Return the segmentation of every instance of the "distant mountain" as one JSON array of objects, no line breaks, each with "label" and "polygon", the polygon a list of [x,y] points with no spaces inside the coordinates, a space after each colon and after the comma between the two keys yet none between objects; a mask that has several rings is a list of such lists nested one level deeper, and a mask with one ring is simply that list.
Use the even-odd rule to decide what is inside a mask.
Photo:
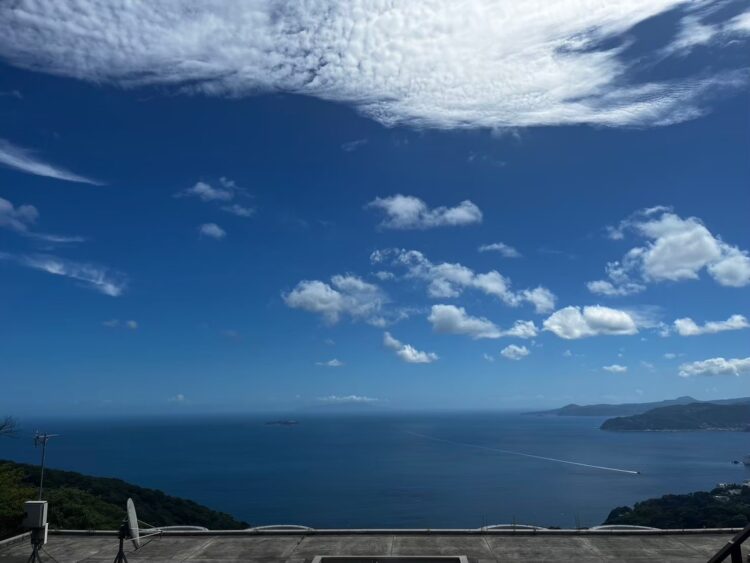
[{"label": "distant mountain", "polygon": [[639,414],[643,413],[655,408],[673,405],[684,405],[699,402],[698,400],[688,396],[684,396],[671,400],[667,400],[655,402],[641,403],[607,404],[580,405],[576,404],[569,404],[557,409],[532,413],[529,414],[536,414],[566,416],[625,416]]},{"label": "distant mountain", "polygon": [[[569,404],[563,407],[546,411],[533,412],[528,414],[545,415],[572,416],[627,416],[641,414],[653,409],[658,408],[676,405],[684,405],[702,402],[690,396],[683,396],[675,399],[655,402],[641,403],[607,404],[580,405],[576,404]],[[744,397],[742,398],[726,399],[706,401],[715,404],[731,404],[750,403],[750,397]]]},{"label": "distant mountain", "polygon": [[665,431],[696,430],[724,430],[737,431],[750,430],[750,402],[735,404],[720,404],[701,402],[684,405],[675,405],[653,409],[642,414],[608,419],[601,426],[602,430],[625,431]]}]

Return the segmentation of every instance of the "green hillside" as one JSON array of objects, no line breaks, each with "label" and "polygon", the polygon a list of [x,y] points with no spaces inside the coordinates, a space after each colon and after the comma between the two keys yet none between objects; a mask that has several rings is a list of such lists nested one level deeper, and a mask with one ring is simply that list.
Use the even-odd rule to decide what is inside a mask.
[{"label": "green hillside", "polygon": [[[49,501],[49,521],[51,527],[66,529],[117,529],[122,521],[127,498],[132,498],[138,510],[139,519],[157,525],[191,525],[202,526],[212,529],[240,529],[248,527],[247,523],[239,521],[227,514],[215,511],[189,500],[167,495],[161,491],[139,487],[118,479],[86,476],[76,472],[45,469],[45,500]],[[37,498],[39,471],[37,466],[0,461],[0,539],[22,532],[21,526],[23,501]]]},{"label": "green hillside", "polygon": [[602,430],[632,431],[709,430],[746,430],[750,428],[750,404],[729,404],[693,403],[685,405],[676,405],[654,409],[642,414],[631,416],[613,418],[605,421],[601,426]]},{"label": "green hillside", "polygon": [[732,527],[745,527],[750,521],[750,487],[735,485],[715,489],[709,492],[698,492],[681,495],[667,495],[637,503],[632,507],[618,507],[611,512],[604,524],[611,525],[640,525],[667,529]]}]

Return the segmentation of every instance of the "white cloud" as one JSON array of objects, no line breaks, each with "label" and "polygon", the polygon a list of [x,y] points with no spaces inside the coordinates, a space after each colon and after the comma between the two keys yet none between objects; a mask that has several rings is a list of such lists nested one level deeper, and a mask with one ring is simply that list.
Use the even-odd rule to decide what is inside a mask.
[{"label": "white cloud", "polygon": [[628,369],[626,366],[624,366],[617,364],[611,364],[613,365],[603,366],[602,369],[611,373],[616,373],[620,374],[622,373],[626,373]]},{"label": "white cloud", "polygon": [[554,312],[543,323],[544,330],[550,331],[563,339],[576,339],[600,335],[632,335],[638,332],[636,320],[628,312],[597,305],[593,306],[579,307],[569,306]]},{"label": "white cloud", "polygon": [[320,366],[336,368],[344,366],[344,362],[341,361],[335,358],[330,360],[321,362],[316,362],[316,365]]},{"label": "white cloud", "polygon": [[626,283],[619,285],[615,285],[611,282],[606,280],[597,280],[595,281],[591,281],[586,284],[590,292],[596,294],[608,296],[625,296],[635,294],[645,290],[645,285],[634,283]]},{"label": "white cloud", "polygon": [[398,194],[393,196],[383,198],[379,197],[367,204],[366,208],[374,208],[379,209],[385,213],[386,217],[380,224],[381,228],[396,229],[428,229],[437,227],[460,226],[481,223],[482,219],[482,212],[475,204],[468,200],[463,201],[454,207],[438,207],[431,210],[424,201],[416,197]]},{"label": "white cloud", "polygon": [[519,346],[511,344],[503,349],[500,353],[505,358],[513,360],[520,360],[529,355],[530,351],[524,346]]},{"label": "white cloud", "polygon": [[700,326],[688,317],[675,320],[674,325],[676,332],[681,336],[692,336],[722,332],[750,328],[747,318],[742,315],[736,314],[723,321],[711,321],[707,322],[702,326]]},{"label": "white cloud", "polygon": [[536,337],[538,333],[538,329],[533,321],[529,321],[517,320],[511,328],[503,331],[501,331],[501,336],[515,337],[520,338],[527,339]]},{"label": "white cloud", "polygon": [[350,275],[337,275],[332,277],[330,284],[317,280],[301,280],[292,291],[282,296],[286,305],[292,308],[296,308],[319,314],[330,324],[336,324],[342,317],[347,316],[355,320],[362,320],[377,325],[383,324],[383,319],[380,313],[388,299],[378,286],[369,283],[356,276]]},{"label": "white cloud", "polygon": [[[704,114],[707,100],[724,88],[743,86],[747,75],[730,71],[719,73],[708,66],[679,70],[670,80],[646,82],[637,71],[640,66],[626,59],[625,48],[637,37],[629,32],[635,25],[682,6],[681,0],[636,0],[612,3],[575,0],[541,1],[486,0],[383,3],[375,0],[290,2],[222,0],[186,5],[165,0],[125,3],[113,11],[108,0],[81,0],[71,4],[22,1],[5,4],[0,17],[0,56],[10,63],[25,68],[121,86],[159,85],[190,93],[197,91],[207,95],[242,96],[281,91],[352,104],[365,114],[387,125],[406,124],[422,127],[483,127],[505,129],[514,127],[587,123],[611,126],[655,126],[686,120]],[[647,44],[638,62],[654,54]],[[746,30],[742,19],[728,29]]]},{"label": "white cloud", "polygon": [[573,355],[571,351],[572,350],[566,349],[563,353],[562,355],[565,357],[572,357]]},{"label": "white cloud", "polygon": [[319,402],[331,404],[368,404],[378,402],[379,399],[366,396],[353,395],[331,395],[318,398]]},{"label": "white cloud", "polygon": [[732,375],[739,376],[740,374],[750,372],[750,357],[742,359],[726,359],[721,357],[681,364],[679,370],[680,377],[689,377],[699,375]]},{"label": "white cloud", "polygon": [[224,211],[230,213],[239,217],[247,218],[251,217],[256,213],[255,209],[243,206],[235,203],[235,204],[220,207]]},{"label": "white cloud", "polygon": [[167,401],[173,403],[184,404],[188,401],[184,394],[180,393],[177,393],[177,394],[173,396],[168,398]]},{"label": "white cloud", "polygon": [[475,339],[490,338],[500,338],[500,331],[496,325],[487,319],[482,317],[473,317],[467,314],[464,308],[451,305],[440,304],[438,305],[433,305],[428,319],[432,324],[434,330],[439,333],[454,334],[465,334]]},{"label": "white cloud", "polygon": [[225,238],[227,232],[215,223],[207,223],[200,225],[199,229],[199,233],[204,236],[218,240]]},{"label": "white cloud", "polygon": [[356,150],[367,143],[369,141],[365,138],[361,138],[363,139],[359,139],[343,143],[340,148],[346,152],[352,152]]},{"label": "white cloud", "polygon": [[492,356],[484,352],[483,357],[487,362],[493,363],[495,362],[495,358]]},{"label": "white cloud", "polygon": [[127,287],[127,277],[121,274],[96,265],[76,262],[49,255],[34,255],[30,256],[24,256],[18,259],[19,263],[28,267],[46,272],[50,274],[66,277],[75,280],[85,287],[91,288],[103,294],[115,297],[120,296]]},{"label": "white cloud", "polygon": [[102,325],[108,328],[117,328],[122,326],[131,330],[137,330],[138,326],[137,321],[133,320],[122,321],[122,322],[118,319],[108,319],[110,320],[103,321]]},{"label": "white cloud", "polygon": [[611,262],[605,267],[610,281],[600,280],[587,284],[592,292],[610,295],[626,295],[644,290],[644,283],[698,279],[700,272],[704,270],[721,286],[740,287],[750,284],[750,257],[747,252],[729,244],[711,233],[701,220],[695,217],[684,219],[673,213],[669,208],[659,206],[639,211],[624,220],[616,227],[609,227],[610,238],[624,238],[626,232],[631,232],[644,241],[643,246],[637,246],[628,251],[620,261]]},{"label": "white cloud", "polygon": [[[98,181],[75,174],[63,168],[44,162],[34,155],[34,153],[28,150],[14,145],[4,139],[0,139],[0,164],[31,174],[66,181],[96,185],[103,185]],[[5,11],[0,7],[0,12]]]},{"label": "white cloud", "polygon": [[663,356],[664,358],[669,360],[674,359],[678,356],[677,355],[676,353],[667,352],[669,353],[664,353]]},{"label": "white cloud", "polygon": [[422,364],[427,363],[431,363],[439,359],[436,353],[429,352],[425,352],[417,350],[410,345],[401,342],[392,336],[389,332],[385,332],[383,338],[383,344],[388,348],[394,350],[399,358],[408,363],[417,363]]},{"label": "white cloud", "polygon": [[205,182],[199,181],[191,187],[177,193],[176,196],[181,197],[195,197],[205,202],[216,201],[228,202],[234,198],[234,192],[231,188],[221,187],[216,188]]},{"label": "white cloud", "polygon": [[474,317],[469,315],[463,307],[444,304],[432,305],[428,318],[435,332],[447,334],[461,334],[469,336],[474,339],[495,339],[505,337],[512,337],[525,339],[537,337],[538,330],[533,321],[517,320],[512,327],[506,330],[502,330],[493,322],[483,317]]},{"label": "white cloud", "polygon": [[420,251],[400,249],[375,250],[371,255],[371,261],[375,264],[389,263],[394,266],[406,268],[407,277],[426,281],[428,294],[432,298],[456,298],[468,287],[500,299],[504,304],[515,307],[525,302],[533,304],[537,313],[553,310],[556,298],[548,288],[540,287],[518,291],[511,290],[511,280],[494,270],[478,274],[469,268],[457,263],[431,263]]},{"label": "white cloud", "polygon": [[516,258],[521,257],[521,254],[513,247],[501,242],[497,242],[499,243],[494,243],[482,245],[478,248],[478,252],[498,252],[502,256],[506,258]]},{"label": "white cloud", "polygon": [[35,223],[39,215],[37,209],[31,205],[20,205],[16,207],[9,201],[0,196],[0,228],[6,228],[18,232],[27,232],[30,226]]}]

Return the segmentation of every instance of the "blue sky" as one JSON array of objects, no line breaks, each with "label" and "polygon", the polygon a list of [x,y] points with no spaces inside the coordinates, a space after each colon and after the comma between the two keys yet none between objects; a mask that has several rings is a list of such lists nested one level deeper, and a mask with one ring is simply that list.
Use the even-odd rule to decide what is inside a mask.
[{"label": "blue sky", "polygon": [[657,400],[682,395],[713,398],[750,395],[750,292],[748,44],[750,17],[743,2],[635,2],[604,8],[567,0],[552,14],[540,4],[466,3],[460,15],[452,3],[390,9],[363,0],[354,7],[312,1],[306,11],[289,5],[215,3],[214,12],[182,10],[166,2],[127,7],[129,18],[115,19],[103,3],[91,1],[48,8],[25,2],[0,9],[0,334],[0,411],[20,415],[39,408],[61,413],[298,410],[346,406],[373,409],[482,408],[520,409],[569,403]]}]

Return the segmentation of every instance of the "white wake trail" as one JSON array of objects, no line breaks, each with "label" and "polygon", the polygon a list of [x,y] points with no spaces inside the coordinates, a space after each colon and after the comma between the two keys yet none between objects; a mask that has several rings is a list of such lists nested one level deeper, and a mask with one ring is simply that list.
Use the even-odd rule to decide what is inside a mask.
[{"label": "white wake trail", "polygon": [[454,441],[418,433],[416,432],[408,431],[406,433],[419,437],[430,440],[461,446],[468,447],[507,454],[549,461],[595,469],[610,471],[636,475],[641,473],[639,471],[601,466],[566,460],[536,455],[475,444]]}]

